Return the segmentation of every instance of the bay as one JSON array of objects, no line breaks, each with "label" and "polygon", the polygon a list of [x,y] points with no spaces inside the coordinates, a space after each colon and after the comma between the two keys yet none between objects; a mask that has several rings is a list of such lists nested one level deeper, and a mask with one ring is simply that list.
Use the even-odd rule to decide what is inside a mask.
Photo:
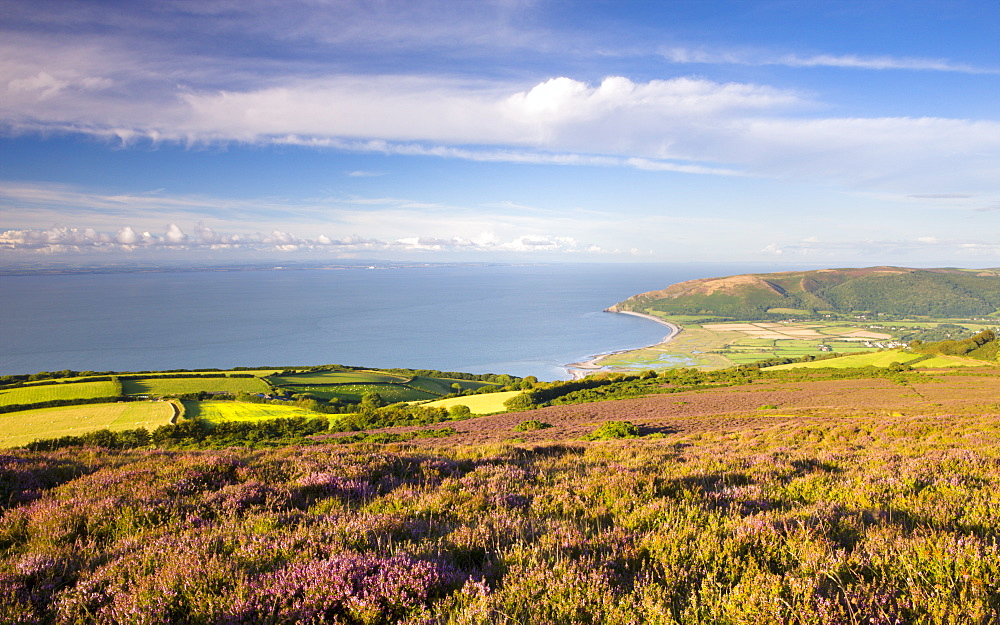
[{"label": "bay", "polygon": [[664,327],[640,318],[604,313],[603,309],[634,294],[689,279],[743,273],[750,268],[717,265],[563,264],[555,265],[464,265],[258,271],[218,271],[1,276],[0,375],[65,369],[131,371],[156,369],[339,364],[384,368],[397,367],[536,376],[543,381],[570,377],[563,366],[598,354],[656,343],[665,335]]}]

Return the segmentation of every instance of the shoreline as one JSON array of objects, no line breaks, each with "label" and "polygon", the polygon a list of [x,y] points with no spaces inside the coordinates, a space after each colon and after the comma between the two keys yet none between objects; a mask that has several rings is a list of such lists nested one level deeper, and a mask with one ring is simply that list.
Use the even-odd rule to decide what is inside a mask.
[{"label": "shoreline", "polygon": [[608,308],[604,312],[630,315],[647,319],[659,324],[666,326],[670,329],[670,333],[660,341],[646,346],[619,350],[598,354],[586,360],[563,365],[564,369],[571,375],[574,380],[583,379],[589,374],[604,369],[598,362],[606,357],[637,350],[655,347],[666,343],[674,339],[681,331],[681,327],[664,319],[649,314],[631,311],[618,311]]}]

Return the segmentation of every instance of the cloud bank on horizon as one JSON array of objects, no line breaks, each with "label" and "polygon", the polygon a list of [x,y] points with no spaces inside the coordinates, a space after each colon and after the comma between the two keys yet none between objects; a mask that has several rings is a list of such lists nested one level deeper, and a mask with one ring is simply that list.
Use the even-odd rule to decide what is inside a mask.
[{"label": "cloud bank on horizon", "polygon": [[223,258],[237,251],[265,256],[466,260],[766,260],[819,263],[1000,265],[1000,108],[1000,57],[991,30],[1000,13],[991,3],[809,2],[579,2],[496,0],[473,3],[261,0],[122,2],[0,0],[5,19],[0,26],[0,262],[61,256]]}]

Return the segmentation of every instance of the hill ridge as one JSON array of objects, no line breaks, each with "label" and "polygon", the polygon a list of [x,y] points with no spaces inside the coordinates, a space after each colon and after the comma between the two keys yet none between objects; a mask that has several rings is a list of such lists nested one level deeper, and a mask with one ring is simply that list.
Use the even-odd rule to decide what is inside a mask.
[{"label": "hill ridge", "polygon": [[[706,314],[744,319],[815,315],[821,312],[834,313],[873,312],[892,315],[950,317],[969,317],[996,316],[1000,311],[1000,271],[995,269],[913,268],[890,266],[876,266],[864,268],[837,268],[767,273],[753,273],[690,280],[635,295],[606,309],[611,312],[636,311],[657,311],[664,314],[701,315]],[[768,312],[774,308],[795,309],[796,313]]]}]

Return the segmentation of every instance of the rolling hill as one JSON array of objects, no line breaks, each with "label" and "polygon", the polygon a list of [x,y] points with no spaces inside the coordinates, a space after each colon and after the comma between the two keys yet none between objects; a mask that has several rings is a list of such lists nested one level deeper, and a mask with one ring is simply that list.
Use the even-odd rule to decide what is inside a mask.
[{"label": "rolling hill", "polygon": [[636,295],[607,309],[612,312],[632,311],[653,312],[670,315],[709,315],[745,320],[814,316],[822,314],[852,314],[865,312],[904,317],[966,318],[1000,315],[1000,269],[975,270],[950,268],[926,269],[880,266],[882,267],[831,269],[754,274],[692,280],[674,284],[666,288]]}]

